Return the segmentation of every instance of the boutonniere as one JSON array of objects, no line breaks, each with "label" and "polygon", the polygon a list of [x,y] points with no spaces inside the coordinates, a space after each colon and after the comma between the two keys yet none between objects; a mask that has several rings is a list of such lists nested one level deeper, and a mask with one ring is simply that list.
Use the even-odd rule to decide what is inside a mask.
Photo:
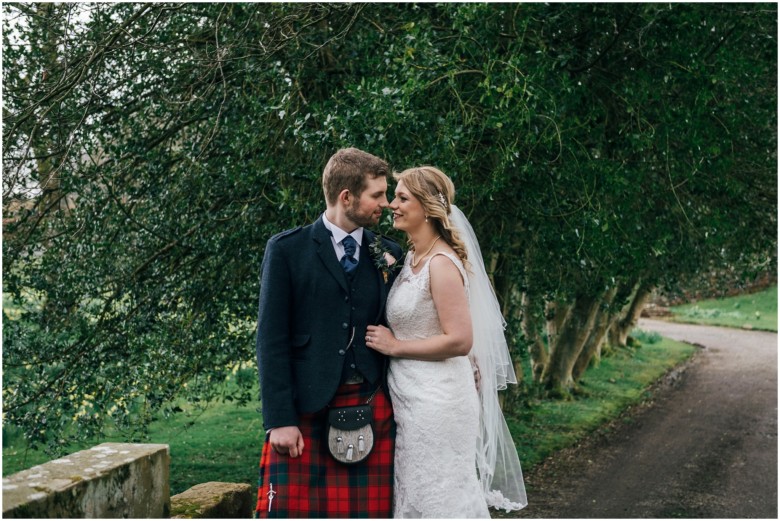
[{"label": "boutonniere", "polygon": [[390,274],[398,268],[395,257],[383,246],[380,235],[376,235],[375,239],[370,245],[371,255],[378,270],[382,273],[385,283],[387,283]]}]

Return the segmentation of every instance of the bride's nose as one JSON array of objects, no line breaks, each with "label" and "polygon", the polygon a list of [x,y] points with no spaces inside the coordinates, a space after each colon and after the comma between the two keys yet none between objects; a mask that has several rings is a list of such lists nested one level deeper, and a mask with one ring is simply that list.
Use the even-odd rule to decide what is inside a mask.
[{"label": "bride's nose", "polygon": [[389,206],[392,210],[396,210],[398,207],[398,205],[397,198],[394,198],[389,204]]}]

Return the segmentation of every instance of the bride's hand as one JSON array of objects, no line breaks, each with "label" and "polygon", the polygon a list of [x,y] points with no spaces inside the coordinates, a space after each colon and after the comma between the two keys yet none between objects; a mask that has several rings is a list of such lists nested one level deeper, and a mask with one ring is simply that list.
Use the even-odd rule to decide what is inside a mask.
[{"label": "bride's hand", "polygon": [[368,325],[365,338],[366,346],[388,356],[392,356],[398,341],[387,327],[379,325],[381,326]]}]

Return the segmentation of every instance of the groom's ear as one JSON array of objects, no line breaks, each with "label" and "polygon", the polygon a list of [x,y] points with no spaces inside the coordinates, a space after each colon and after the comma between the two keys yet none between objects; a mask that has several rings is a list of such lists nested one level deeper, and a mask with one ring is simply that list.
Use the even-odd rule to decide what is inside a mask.
[{"label": "groom's ear", "polygon": [[348,189],[344,189],[339,193],[338,197],[338,201],[349,207],[351,203],[352,194],[351,193]]}]

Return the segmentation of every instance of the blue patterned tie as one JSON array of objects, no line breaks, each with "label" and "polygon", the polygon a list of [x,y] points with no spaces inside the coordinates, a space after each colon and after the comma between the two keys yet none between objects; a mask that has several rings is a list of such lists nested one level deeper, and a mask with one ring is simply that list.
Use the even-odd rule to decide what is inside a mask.
[{"label": "blue patterned tie", "polygon": [[341,259],[340,262],[343,268],[347,274],[352,274],[357,267],[358,263],[354,256],[357,246],[356,240],[352,236],[348,235],[341,241],[344,248],[345,254]]}]

